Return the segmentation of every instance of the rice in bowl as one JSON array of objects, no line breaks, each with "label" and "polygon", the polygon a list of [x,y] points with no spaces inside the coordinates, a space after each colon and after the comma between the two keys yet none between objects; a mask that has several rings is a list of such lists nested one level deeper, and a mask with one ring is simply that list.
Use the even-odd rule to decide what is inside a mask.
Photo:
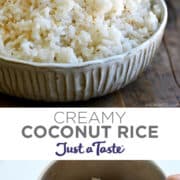
[{"label": "rice in bowl", "polygon": [[0,5],[0,54],[9,57],[13,57],[17,59],[22,59],[26,61],[64,63],[76,63],[98,59],[120,54],[140,45],[156,32],[159,26],[161,11],[160,7],[154,0],[31,0],[27,1],[21,0],[1,0]]}]

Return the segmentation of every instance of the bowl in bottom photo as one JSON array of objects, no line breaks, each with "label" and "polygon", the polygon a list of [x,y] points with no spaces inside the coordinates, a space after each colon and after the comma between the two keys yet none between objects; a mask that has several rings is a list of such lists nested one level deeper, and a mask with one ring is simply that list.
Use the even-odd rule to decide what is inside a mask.
[{"label": "bowl in bottom photo", "polygon": [[151,161],[55,161],[49,165],[41,175],[38,180],[165,180],[165,176],[161,169],[153,162]]}]

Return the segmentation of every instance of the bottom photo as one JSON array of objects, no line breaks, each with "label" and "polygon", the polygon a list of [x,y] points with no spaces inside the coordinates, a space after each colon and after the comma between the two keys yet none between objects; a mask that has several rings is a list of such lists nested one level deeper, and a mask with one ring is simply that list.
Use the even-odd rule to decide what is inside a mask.
[{"label": "bottom photo", "polygon": [[179,180],[180,178],[180,161],[119,161],[98,161],[93,161],[48,161],[0,161],[0,179],[3,180]]}]

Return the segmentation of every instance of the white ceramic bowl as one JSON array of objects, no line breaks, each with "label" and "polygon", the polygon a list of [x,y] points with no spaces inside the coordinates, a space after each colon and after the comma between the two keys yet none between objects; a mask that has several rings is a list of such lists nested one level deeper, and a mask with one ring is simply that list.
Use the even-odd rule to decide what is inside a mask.
[{"label": "white ceramic bowl", "polygon": [[108,58],[82,63],[77,65],[67,64],[56,64],[27,62],[0,56],[0,92],[15,96],[36,100],[51,101],[73,101],[86,100],[95,97],[105,95],[121,88],[137,78],[138,75],[148,66],[161,42],[167,21],[167,7],[164,0],[156,0],[162,6],[162,17],[161,24],[157,32],[149,39],[138,47],[120,55],[114,56]]},{"label": "white ceramic bowl", "polygon": [[58,162],[53,162],[42,174],[38,180],[91,180],[92,177],[101,178],[101,180],[107,180],[111,179],[116,180],[165,180],[165,177],[160,168],[150,161],[56,161]]}]

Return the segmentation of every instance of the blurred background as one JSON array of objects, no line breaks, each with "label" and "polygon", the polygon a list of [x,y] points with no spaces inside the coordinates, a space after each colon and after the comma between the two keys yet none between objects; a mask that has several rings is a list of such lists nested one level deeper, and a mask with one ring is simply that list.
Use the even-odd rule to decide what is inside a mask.
[{"label": "blurred background", "polygon": [[[40,174],[41,174],[51,161],[0,161],[0,179],[3,180],[37,180]],[[155,161],[163,171],[165,174],[167,176],[180,173],[180,161]]]}]

